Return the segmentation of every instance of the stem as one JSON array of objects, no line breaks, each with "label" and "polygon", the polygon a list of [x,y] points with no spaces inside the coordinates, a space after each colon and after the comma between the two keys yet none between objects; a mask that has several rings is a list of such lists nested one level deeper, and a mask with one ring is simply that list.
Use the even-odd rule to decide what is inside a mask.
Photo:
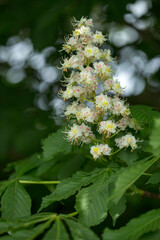
[{"label": "stem", "polygon": [[100,142],[104,143],[104,141],[99,139],[96,139],[89,137],[88,138],[95,142]]},{"label": "stem", "polygon": [[112,156],[114,155],[123,149],[122,147],[121,149],[119,149],[115,152],[110,155]]},{"label": "stem", "polygon": [[109,139],[110,139],[119,133],[121,130],[118,131],[109,137]]},{"label": "stem", "polygon": [[61,182],[59,181],[37,181],[23,180],[19,180],[19,183],[26,184],[58,184]]},{"label": "stem", "polygon": [[160,194],[156,193],[152,193],[138,188],[134,185],[133,186],[131,189],[131,191],[132,191],[130,195],[137,194],[143,197],[145,197],[155,199],[160,199]]},{"label": "stem", "polygon": [[109,119],[107,120],[110,120],[116,115],[111,115]]},{"label": "stem", "polygon": [[73,217],[79,214],[78,213],[76,210],[75,212],[68,214],[68,216]]},{"label": "stem", "polygon": [[94,101],[92,100],[87,99],[82,97],[79,98],[86,101],[93,102],[94,104]]},{"label": "stem", "polygon": [[105,159],[102,155],[101,158],[103,161],[108,163],[107,159]]},{"label": "stem", "polygon": [[149,173],[142,173],[142,175],[151,176],[153,175]]}]

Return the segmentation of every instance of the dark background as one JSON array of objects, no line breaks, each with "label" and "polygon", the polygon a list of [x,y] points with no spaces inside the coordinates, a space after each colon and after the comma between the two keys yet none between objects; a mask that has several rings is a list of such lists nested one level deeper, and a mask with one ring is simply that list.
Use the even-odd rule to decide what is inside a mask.
[{"label": "dark background", "polygon": [[[159,14],[160,6],[160,0],[142,0],[138,1],[114,0],[99,1],[95,0],[91,1],[81,0],[11,0],[1,0],[0,3],[0,154],[1,170],[4,170],[6,163],[16,161],[28,157],[33,153],[41,150],[41,141],[50,133],[56,130],[61,124],[63,120],[61,116],[62,101],[57,97],[57,93],[60,86],[61,72],[55,67],[60,65],[61,58],[63,53],[58,51],[61,49],[64,37],[72,31],[70,20],[74,15],[78,20],[83,16],[93,18],[96,28],[104,33],[109,33],[109,40],[105,46],[112,50],[112,55],[117,58],[117,75],[123,86],[127,86],[127,93],[128,101],[132,104],[144,104],[159,109],[160,103],[160,99],[159,95],[160,89],[160,22]],[[1,171],[1,178],[4,179],[7,175],[6,171]]]}]

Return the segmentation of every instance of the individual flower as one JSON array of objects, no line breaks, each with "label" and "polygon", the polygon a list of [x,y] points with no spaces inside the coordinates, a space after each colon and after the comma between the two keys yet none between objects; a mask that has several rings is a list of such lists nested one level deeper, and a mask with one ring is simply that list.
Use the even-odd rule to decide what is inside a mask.
[{"label": "individual flower", "polygon": [[95,62],[93,65],[95,70],[95,74],[97,74],[103,77],[110,77],[112,74],[111,66],[105,64],[105,63],[101,61],[99,62]]},{"label": "individual flower", "polygon": [[99,124],[98,132],[101,133],[110,133],[108,134],[112,133],[115,133],[116,131],[117,126],[116,123],[112,122],[114,121],[109,120],[107,121],[101,121]]},{"label": "individual flower", "polygon": [[95,97],[96,102],[95,100],[95,107],[98,109],[100,109],[104,111],[109,110],[111,106],[111,98],[106,95],[102,94],[101,94]]},{"label": "individual flower", "polygon": [[99,48],[92,45],[88,46],[86,46],[84,50],[84,54],[87,58],[94,57],[99,59],[100,55],[100,53]]},{"label": "individual flower", "polygon": [[115,97],[112,102],[112,110],[111,110],[113,114],[117,115],[121,114],[123,116],[128,115],[130,114],[130,110],[129,109],[124,103],[125,102],[120,99],[116,97]]},{"label": "individual flower", "polygon": [[107,145],[109,144],[100,144],[98,145],[98,144],[96,145],[91,147],[90,153],[91,153],[94,159],[100,158],[102,155],[110,155],[111,153],[111,148]]},{"label": "individual flower", "polygon": [[96,138],[95,137],[90,127],[86,125],[83,122],[81,125],[73,124],[73,125],[70,130],[66,130],[66,132],[65,132],[67,136],[66,136],[69,141],[74,142],[78,144],[83,143],[83,142],[86,143],[90,143],[92,138]]},{"label": "individual flower", "polygon": [[115,140],[116,144],[119,148],[123,148],[126,147],[126,148],[130,146],[132,149],[136,149],[137,147],[136,141],[137,143],[137,141],[134,136],[130,133],[126,134],[126,135],[119,138],[116,138]]},{"label": "individual flower", "polygon": [[103,42],[107,40],[106,37],[101,33],[103,32],[97,31],[96,32],[93,36],[93,42],[96,43],[102,44],[105,43]]}]

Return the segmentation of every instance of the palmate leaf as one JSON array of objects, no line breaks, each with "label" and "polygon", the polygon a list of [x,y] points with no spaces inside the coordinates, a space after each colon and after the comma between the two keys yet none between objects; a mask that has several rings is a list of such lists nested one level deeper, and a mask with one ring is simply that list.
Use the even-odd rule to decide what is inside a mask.
[{"label": "palmate leaf", "polygon": [[30,229],[25,229],[25,230],[23,229],[15,232],[10,236],[13,236],[13,239],[16,240],[30,240],[34,239],[38,236],[45,231],[45,229],[49,228],[50,224],[51,226],[51,221],[47,221],[47,222],[40,224],[39,225],[35,227]]},{"label": "palmate leaf", "polygon": [[140,217],[133,219],[124,227],[120,228],[119,230],[115,230],[105,229],[103,235],[103,240],[116,240],[120,239],[127,240],[135,240],[139,239],[139,237],[148,232],[155,231],[158,229],[160,229],[160,209],[155,209],[157,210],[153,210],[141,215]]},{"label": "palmate leaf", "polygon": [[59,218],[57,218],[56,222],[54,224],[51,229],[47,232],[42,240],[54,240],[52,239],[57,240],[68,240],[70,239],[66,230],[62,222],[61,222]]},{"label": "palmate leaf", "polygon": [[71,231],[72,239],[75,240],[99,240],[99,239],[93,231],[82,224],[78,222],[74,222],[76,221],[70,219],[66,219],[65,221],[69,227],[70,231]]},{"label": "palmate leaf", "polygon": [[1,221],[0,224],[0,230],[2,226],[4,229],[3,234],[6,233],[10,232],[10,236],[5,236],[4,239],[9,240],[30,240],[34,239],[53,240],[90,240],[88,239],[95,240],[99,240],[99,239],[93,231],[82,224],[76,221],[71,217],[67,215],[58,215],[51,213],[41,213],[30,216],[21,218],[14,221],[14,223],[10,221]]},{"label": "palmate leaf", "polygon": [[154,158],[150,160],[145,162],[144,161],[144,160],[137,162],[126,168],[118,173],[117,179],[115,183],[115,187],[110,197],[110,200],[117,204],[118,202],[130,186],[154,163],[156,162],[158,158]]},{"label": "palmate leaf", "polygon": [[25,189],[21,184],[16,181],[15,181],[9,185],[6,190],[2,197],[1,208],[2,214],[2,218],[9,220],[15,219],[21,217],[30,215],[31,201],[29,194],[27,193]]},{"label": "palmate leaf", "polygon": [[54,216],[56,216],[56,214],[52,213],[38,213],[33,215],[27,216],[12,220],[0,220],[0,234],[6,233],[10,231],[12,232],[19,231],[19,229],[27,229],[29,227],[39,223],[51,220],[54,220]]},{"label": "palmate leaf", "polygon": [[159,115],[160,114],[156,111],[152,110],[152,108],[148,106],[142,105],[133,105],[135,106],[130,106],[131,113],[134,119],[135,118],[139,123],[143,124],[147,124],[152,125],[153,123],[153,121],[154,117],[158,117]]},{"label": "palmate leaf", "polygon": [[48,136],[49,137],[45,139],[42,146],[43,150],[44,158],[45,160],[49,160],[53,158],[54,155],[60,152],[67,153],[71,151],[71,144],[64,139],[64,133],[62,131],[65,129],[59,129],[58,131]]},{"label": "palmate leaf", "polygon": [[60,200],[68,198],[70,196],[75,194],[82,186],[86,186],[87,185],[99,174],[105,170],[103,169],[95,169],[95,170],[89,173],[83,172],[78,172],[71,177],[63,180],[58,185],[54,192],[47,196],[43,198],[43,199],[40,210],[39,211],[48,206],[56,201],[60,201]]},{"label": "palmate leaf", "polygon": [[150,137],[150,141],[149,141],[151,146],[152,146],[153,151],[155,155],[160,155],[160,118],[156,119],[155,118],[154,125],[154,126],[151,133]]},{"label": "palmate leaf", "polygon": [[98,224],[103,221],[106,217],[107,216],[108,204],[108,183],[109,185],[107,170],[105,172],[97,177],[92,185],[88,187],[81,190],[80,191],[76,197],[76,205],[75,207],[79,214],[79,220],[84,223],[88,226],[93,226]]}]

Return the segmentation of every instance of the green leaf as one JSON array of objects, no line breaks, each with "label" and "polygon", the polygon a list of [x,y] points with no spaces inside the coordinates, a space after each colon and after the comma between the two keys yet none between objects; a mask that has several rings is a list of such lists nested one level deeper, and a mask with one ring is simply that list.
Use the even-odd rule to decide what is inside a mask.
[{"label": "green leaf", "polygon": [[16,240],[11,236],[3,236],[2,235],[1,240]]},{"label": "green leaf", "polygon": [[160,155],[160,118],[156,119],[155,119],[154,123],[155,123],[150,136],[150,145],[151,145],[153,149],[153,153],[156,155]]},{"label": "green leaf", "polygon": [[23,229],[38,223],[43,222],[50,220],[54,220],[56,214],[52,213],[38,213],[33,215],[27,216],[20,218],[12,220],[6,220],[8,221],[2,220],[0,222],[0,234],[5,233],[7,233],[9,231],[14,231],[14,232],[18,230],[19,229],[23,228]]},{"label": "green leaf", "polygon": [[67,219],[65,220],[70,229],[73,240],[99,240],[99,239],[93,231],[80,223],[70,219]]},{"label": "green leaf", "polygon": [[82,165],[84,165],[84,162],[87,160],[83,157],[85,156],[81,154],[76,155],[78,154],[72,154],[74,155],[69,154],[68,159],[67,161],[63,161],[62,165],[58,174],[58,179],[62,179],[67,178],[71,176],[76,172],[80,170]]},{"label": "green leaf", "polygon": [[99,174],[105,170],[103,169],[95,169],[95,170],[89,173],[83,172],[78,172],[71,177],[63,180],[57,186],[54,192],[47,196],[43,198],[43,199],[40,210],[38,211],[40,211],[56,201],[60,201],[60,200],[68,198],[70,196],[75,194],[82,186],[86,186],[87,185]]},{"label": "green leaf", "polygon": [[0,234],[2,234],[9,231],[10,227],[9,229],[9,225],[6,221],[2,220],[0,222]]},{"label": "green leaf", "polygon": [[47,232],[43,239],[44,240],[69,240],[69,238],[68,233],[67,233],[65,228],[63,224],[62,223],[58,217],[56,221],[54,224],[51,229]]},{"label": "green leaf", "polygon": [[66,153],[70,152],[72,147],[71,144],[64,139],[64,133],[61,131],[64,129],[59,129],[57,132],[50,135],[44,140],[42,148],[43,148],[44,159],[47,160],[51,160],[56,153],[62,152]]},{"label": "green leaf", "polygon": [[9,220],[19,218],[21,217],[30,215],[31,201],[30,197],[23,186],[19,183],[16,181],[15,181],[8,186],[5,192],[2,197],[1,207],[2,215],[3,218]]},{"label": "green leaf", "polygon": [[115,240],[119,239],[128,240],[135,240],[139,239],[142,235],[148,232],[155,231],[158,229],[160,229],[160,209],[155,209],[157,210],[153,210],[141,215],[140,217],[133,219],[124,227],[120,228],[121,229],[115,230],[105,229],[103,235],[103,240]]},{"label": "green leaf", "polygon": [[126,208],[126,201],[124,197],[122,198],[121,198],[119,202],[116,204],[112,201],[109,203],[109,212],[112,217],[113,221],[113,226],[115,226],[115,224],[120,215],[123,214]]},{"label": "green leaf", "polygon": [[118,175],[117,179],[115,183],[115,187],[111,195],[110,200],[112,200],[117,204],[118,202],[130,186],[146,171],[149,167],[153,165],[153,163],[157,161],[157,158],[152,158],[154,159],[144,162],[144,160],[142,160],[137,163],[137,162],[126,168],[122,170],[118,173]]},{"label": "green leaf", "polygon": [[76,205],[75,207],[79,214],[79,220],[84,223],[88,226],[93,226],[98,224],[103,221],[106,217],[107,216],[108,204],[108,180],[107,171],[104,172],[104,173],[97,177],[92,185],[81,190],[76,197]]},{"label": "green leaf", "polygon": [[12,234],[14,240],[30,240],[34,239],[42,233],[50,226],[51,222],[52,221],[47,221],[47,222],[40,224],[37,226],[31,229],[21,230],[17,231]]},{"label": "green leaf", "polygon": [[154,172],[148,181],[147,184],[156,184],[160,182],[160,172],[156,172],[155,174]]},{"label": "green leaf", "polygon": [[141,237],[140,240],[159,240],[160,238],[160,230],[158,230],[155,232],[148,233]]},{"label": "green leaf", "polygon": [[152,110],[152,108],[148,106],[142,105],[133,105],[135,106],[130,106],[131,113],[134,119],[135,118],[139,123],[144,124],[152,125],[153,123],[154,116],[155,117],[159,116],[159,113],[156,111]]},{"label": "green leaf", "polygon": [[2,195],[5,190],[9,185],[12,181],[1,181],[0,184],[0,197]]},{"label": "green leaf", "polygon": [[117,156],[122,160],[126,162],[128,166],[129,165],[131,164],[138,159],[138,154],[135,149],[133,152],[132,152],[128,150],[123,150],[119,152]]},{"label": "green leaf", "polygon": [[145,152],[149,152],[152,153],[153,151],[153,150],[149,142],[149,140],[142,140],[144,141],[140,143],[140,145],[141,149]]},{"label": "green leaf", "polygon": [[53,159],[45,162],[43,161],[40,166],[37,170],[37,171],[36,175],[39,176],[43,175],[45,172],[46,172],[56,164],[58,160],[56,159],[55,161],[55,158],[53,162]]},{"label": "green leaf", "polygon": [[16,163],[15,162],[15,166],[16,176],[21,176],[26,173],[39,166],[40,164],[40,158],[38,154],[35,154],[33,155],[29,158],[23,160]]}]

